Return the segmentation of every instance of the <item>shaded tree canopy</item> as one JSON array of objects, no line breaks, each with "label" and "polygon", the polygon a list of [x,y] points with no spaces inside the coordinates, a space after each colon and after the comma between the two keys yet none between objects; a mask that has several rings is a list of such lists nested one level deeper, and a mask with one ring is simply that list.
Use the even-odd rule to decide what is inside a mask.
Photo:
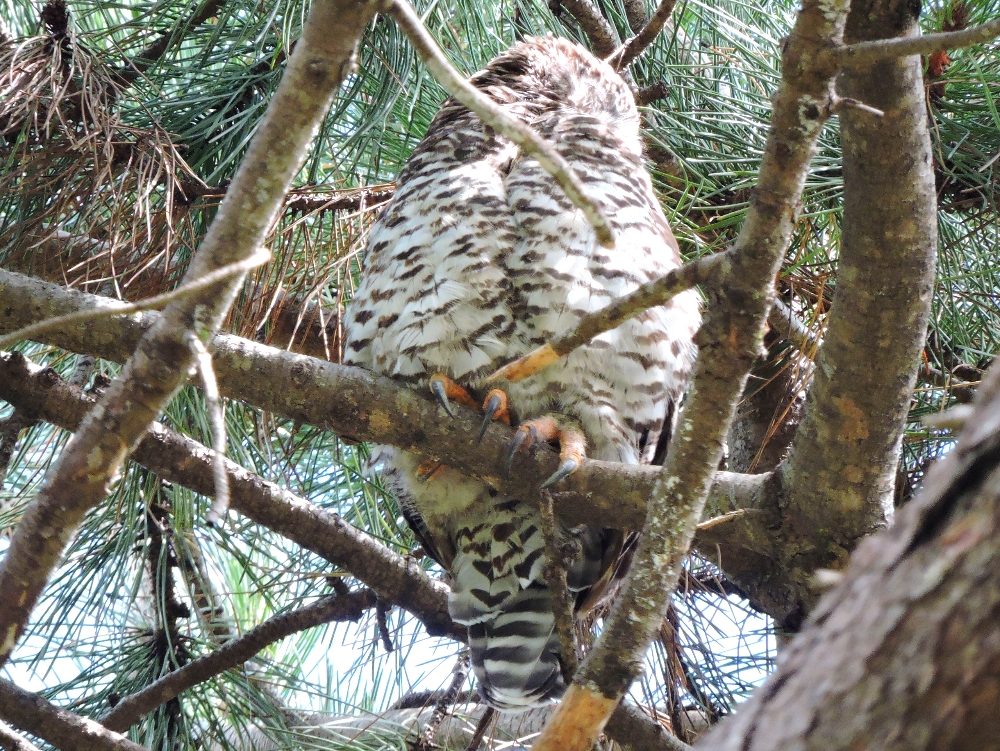
[{"label": "shaded tree canopy", "polygon": [[[448,618],[443,573],[423,554],[369,461],[365,441],[393,444],[531,498],[559,462],[551,450],[518,457],[509,477],[502,471],[510,430],[495,424],[478,443],[479,418],[467,411],[450,420],[429,397],[340,362],[341,314],[356,285],[367,231],[393,193],[393,181],[448,93],[399,0],[250,3],[228,0],[183,4],[7,0],[0,36],[0,337],[48,321],[0,348],[0,748],[120,748],[398,748],[404,742],[466,747],[483,713],[466,675],[462,630]],[[1000,65],[996,8],[989,0],[939,0],[922,9],[880,0],[641,3],[637,0],[446,0],[415,7],[446,58],[466,77],[524,35],[563,35],[622,65],[641,108],[649,168],[688,265],[650,295],[699,285],[706,307],[696,377],[665,467],[627,467],[591,460],[551,494],[559,518],[647,532],[619,603],[576,629],[584,658],[570,694],[535,744],[539,748],[588,748],[599,731],[625,747],[878,747],[995,748],[997,629],[998,374],[992,364],[1000,328],[996,264]],[[484,743],[538,733],[551,711],[483,723]],[[170,300],[124,314],[114,306],[180,290]],[[555,341],[558,353],[587,340],[590,330]],[[787,655],[772,678],[776,640],[788,642]],[[625,300],[631,314],[652,302]],[[224,439],[225,463],[210,448]]]}]

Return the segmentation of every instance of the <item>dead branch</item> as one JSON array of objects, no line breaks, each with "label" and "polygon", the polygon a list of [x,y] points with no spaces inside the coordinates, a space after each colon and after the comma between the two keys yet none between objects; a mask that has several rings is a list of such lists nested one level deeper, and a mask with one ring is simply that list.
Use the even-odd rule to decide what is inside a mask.
[{"label": "dead branch", "polygon": [[827,53],[839,64],[845,67],[864,67],[876,62],[890,58],[918,55],[928,55],[936,51],[958,49],[988,42],[1000,35],[1000,19],[995,19],[979,26],[961,30],[906,37],[865,41],[838,47]]},{"label": "dead branch", "polygon": [[122,699],[100,722],[110,730],[123,732],[136,723],[145,715],[187,690],[245,662],[269,645],[295,633],[335,621],[357,621],[365,610],[374,606],[375,592],[365,589],[345,595],[332,595],[300,609],[274,616],[233,641],[163,677],[136,693]]}]

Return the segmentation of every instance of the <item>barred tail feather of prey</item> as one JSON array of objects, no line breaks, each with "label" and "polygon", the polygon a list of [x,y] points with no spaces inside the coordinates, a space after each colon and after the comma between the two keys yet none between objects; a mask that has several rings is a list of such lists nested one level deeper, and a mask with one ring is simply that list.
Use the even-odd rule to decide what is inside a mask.
[{"label": "barred tail feather of prey", "polygon": [[519,712],[543,705],[561,697],[566,688],[562,675],[559,653],[560,645],[555,632],[552,599],[545,584],[534,583],[508,599],[493,618],[486,622],[470,625],[469,632],[472,663],[482,697],[492,706],[505,712]]}]

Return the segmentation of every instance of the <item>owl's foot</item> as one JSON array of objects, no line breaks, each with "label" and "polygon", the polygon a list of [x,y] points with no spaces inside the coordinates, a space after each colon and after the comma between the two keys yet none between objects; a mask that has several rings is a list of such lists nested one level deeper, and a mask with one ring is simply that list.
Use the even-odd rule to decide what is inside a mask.
[{"label": "owl's foot", "polygon": [[440,473],[444,469],[445,465],[441,462],[431,460],[427,460],[419,464],[415,472],[416,478],[419,482],[427,482]]},{"label": "owl's foot", "polygon": [[430,387],[440,404],[451,417],[455,417],[450,404],[450,398],[474,410],[478,410],[480,406],[467,390],[445,375],[439,372],[433,374],[429,380]]},{"label": "owl's foot", "polygon": [[478,439],[481,441],[490,424],[495,420],[499,420],[508,425],[512,424],[508,406],[508,399],[506,393],[500,389],[494,389],[489,392],[483,406],[485,414]]},{"label": "owl's foot", "polygon": [[541,443],[555,440],[559,442],[561,465],[541,486],[543,490],[561,481],[579,468],[585,455],[586,441],[584,434],[575,421],[571,427],[550,414],[539,418],[527,421],[521,425],[512,440],[506,459],[506,470],[509,475],[514,456],[521,450],[531,450]]}]

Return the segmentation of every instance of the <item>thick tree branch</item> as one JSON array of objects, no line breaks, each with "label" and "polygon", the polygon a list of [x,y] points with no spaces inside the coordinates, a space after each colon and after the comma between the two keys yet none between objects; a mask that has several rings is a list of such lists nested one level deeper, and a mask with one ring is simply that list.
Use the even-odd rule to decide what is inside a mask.
[{"label": "thick tree branch", "polygon": [[[442,583],[432,581],[423,569],[394,552],[334,514],[321,509],[227,460],[226,464],[233,508],[257,523],[283,535],[341,568],[348,570],[382,597],[406,609],[421,619],[432,633],[448,633],[459,639],[464,639],[465,630],[451,623],[446,606],[447,589]],[[68,430],[74,430],[92,405],[94,399],[62,380],[51,370],[32,365],[19,356],[4,353],[0,358],[0,397],[13,403],[37,405],[41,418]],[[162,478],[208,496],[214,488],[213,457],[209,449],[191,439],[154,424],[130,457]]]},{"label": "thick tree branch", "polygon": [[473,86],[452,66],[418,16],[405,0],[383,0],[389,13],[409,39],[415,50],[438,82],[458,101],[477,114],[484,124],[508,138],[537,160],[539,164],[559,185],[569,200],[583,212],[603,247],[614,248],[614,238],[606,219],[568,163],[553,146],[526,124],[508,114],[501,106]]},{"label": "thick tree branch", "polygon": [[974,407],[975,415],[953,451],[929,470],[923,490],[901,510],[893,527],[861,543],[839,585],[820,601],[802,630],[785,651],[776,671],[745,705],[698,745],[706,751],[762,751],[821,748],[827,751],[874,748],[890,751],[995,751],[1000,748],[996,719],[1000,714],[1000,637],[1000,568],[995,564],[1000,554],[1000,366],[994,365],[986,376]]},{"label": "thick tree branch", "polygon": [[721,284],[709,286],[710,306],[697,339],[700,350],[694,374],[692,392],[650,501],[642,536],[629,576],[599,639],[534,748],[540,751],[582,751],[591,747],[615,706],[636,676],[649,644],[656,634],[704,506],[738,400],[761,347],[763,326],[774,295],[773,283],[788,246],[807,173],[823,125],[833,105],[835,69],[815,64],[820,52],[840,43],[847,11],[847,1],[805,0],[783,52],[783,79],[773,101],[773,119],[757,186],[743,227],[732,252],[720,269]]},{"label": "thick tree branch", "polygon": [[[465,629],[452,623],[447,611],[446,591],[442,584],[430,580],[422,570],[331,514],[228,462],[233,508],[254,521],[283,535],[357,576],[381,596],[415,614],[433,633],[445,633],[458,640],[465,640]],[[60,379],[52,370],[38,368],[16,355],[0,355],[0,397],[15,404],[32,404],[41,418],[71,431],[90,407],[88,396]],[[131,458],[166,479],[205,494],[213,487],[211,458],[206,447],[155,424],[134,452]],[[637,746],[658,751],[677,751],[676,741],[640,712],[631,712],[623,706],[615,713],[612,733],[626,743],[631,738]],[[735,499],[723,480],[716,492],[720,508]],[[718,542],[709,534],[707,545],[714,551]],[[766,476],[746,478],[757,483]],[[475,423],[470,428],[470,436],[475,435]],[[615,517],[605,512],[605,521]],[[708,532],[719,531],[715,525]]]},{"label": "thick tree branch", "polygon": [[[835,294],[801,424],[786,459],[778,470],[783,488],[783,538],[788,549],[787,567],[807,572],[820,568],[841,568],[859,539],[884,524],[893,512],[895,482],[903,434],[931,310],[937,246],[937,215],[935,181],[922,75],[919,57],[887,59],[870,68],[846,70],[838,81],[839,92],[880,107],[886,114],[881,119],[853,111],[840,113],[844,170],[844,218]],[[849,40],[884,36],[887,28],[917,33],[916,18],[900,3],[895,18],[885,18],[882,1],[853,0],[846,35]],[[801,575],[797,593],[802,617],[818,597]]]},{"label": "thick tree branch", "polygon": [[691,751],[692,747],[682,741],[648,716],[636,706],[624,701],[616,709],[609,720],[605,730],[625,751],[649,751],[653,749],[661,751]]},{"label": "thick tree branch", "polygon": [[979,26],[961,30],[923,35],[861,41],[832,50],[828,54],[834,57],[837,63],[847,68],[858,68],[891,58],[919,55],[928,55],[937,51],[956,49],[985,43],[1000,35],[1000,19],[995,19]]},{"label": "thick tree branch", "polygon": [[[220,283],[219,287],[170,304],[153,328],[143,338],[134,355],[71,440],[22,518],[0,567],[0,599],[8,605],[0,612],[0,666],[10,656],[48,579],[85,512],[104,499],[106,487],[132,447],[186,378],[193,356],[183,339],[191,331],[209,340],[220,325],[243,280],[241,276]],[[346,2],[314,3],[303,34],[245,158],[206,237],[185,275],[185,284],[255,254],[282,205],[291,181],[303,162],[315,132],[333,96],[350,69],[357,39],[376,10],[371,4]]]},{"label": "thick tree branch", "polygon": [[660,4],[648,22],[639,32],[608,59],[609,63],[618,70],[622,70],[626,68],[653,43],[669,19],[676,4],[676,0],[661,0]]},{"label": "thick tree branch", "polygon": [[38,695],[26,691],[5,680],[0,679],[0,718],[64,751],[148,751],[146,748],[115,732],[106,729],[98,723],[55,706]]},{"label": "thick tree branch", "polygon": [[[221,394],[291,419],[323,427],[349,439],[395,445],[488,481],[511,495],[537,498],[539,485],[559,466],[557,454],[546,449],[533,454],[518,453],[508,478],[503,468],[511,433],[505,425],[493,424],[479,443],[480,416],[458,407],[456,419],[448,418],[435,400],[361,369],[338,365],[220,333],[210,345]],[[581,468],[552,491],[557,516],[571,523],[618,524],[625,528],[640,526],[645,514],[645,504],[661,469],[648,466],[623,466],[615,463],[586,460]],[[44,318],[87,309],[109,309],[114,301],[0,270],[0,334]],[[119,362],[126,358],[145,329],[155,322],[156,312],[120,318],[112,317],[93,321],[87,326],[47,332],[42,339],[47,343]],[[719,473],[708,508],[712,517],[740,508],[763,509],[766,502],[759,491],[767,477]],[[767,539],[764,527],[752,536],[763,543]],[[733,523],[758,526],[748,518]],[[13,401],[12,384],[4,397]]]},{"label": "thick tree branch", "polygon": [[301,609],[277,615],[248,631],[241,637],[161,678],[138,692],[124,698],[100,722],[110,730],[123,732],[136,723],[146,714],[185,691],[247,661],[269,645],[295,633],[335,621],[357,621],[365,609],[375,606],[375,594],[371,589],[342,595],[332,595]]}]

